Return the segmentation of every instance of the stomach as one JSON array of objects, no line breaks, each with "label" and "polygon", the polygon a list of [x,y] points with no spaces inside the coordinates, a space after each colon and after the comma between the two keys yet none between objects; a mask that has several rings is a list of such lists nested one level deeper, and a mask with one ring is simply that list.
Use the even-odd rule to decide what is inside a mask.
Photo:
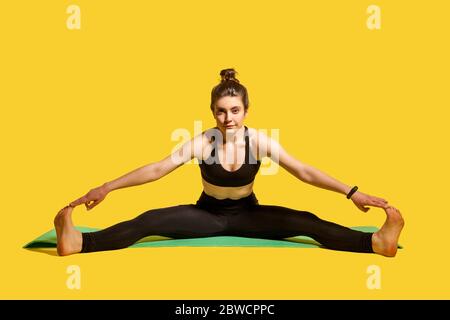
[{"label": "stomach", "polygon": [[228,198],[235,200],[249,196],[253,191],[253,181],[250,184],[238,187],[229,187],[217,186],[209,183],[202,178],[203,190],[206,194],[215,198],[221,200]]}]

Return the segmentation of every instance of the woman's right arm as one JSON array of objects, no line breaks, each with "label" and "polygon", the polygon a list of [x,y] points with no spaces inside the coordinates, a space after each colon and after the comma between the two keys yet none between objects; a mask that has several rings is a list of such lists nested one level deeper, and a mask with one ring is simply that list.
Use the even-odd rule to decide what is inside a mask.
[{"label": "woman's right arm", "polygon": [[[104,199],[108,193],[114,190],[143,184],[157,180],[163,177],[176,169],[185,163],[193,159],[194,157],[201,158],[203,149],[202,147],[205,138],[203,134],[200,134],[185,143],[171,154],[160,161],[148,164],[132,171],[114,180],[105,183],[101,186],[91,190],[84,196],[71,203],[70,206],[74,207],[81,204],[85,203],[86,207],[88,210],[94,207]],[[95,202],[92,204],[89,202]]]}]

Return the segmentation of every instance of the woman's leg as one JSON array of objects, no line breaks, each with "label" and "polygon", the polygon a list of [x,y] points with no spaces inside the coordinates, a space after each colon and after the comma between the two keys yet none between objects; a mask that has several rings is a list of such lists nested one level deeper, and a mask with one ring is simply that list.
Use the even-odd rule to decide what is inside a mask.
[{"label": "woman's leg", "polygon": [[311,212],[296,210],[280,206],[264,205],[255,205],[246,210],[241,210],[239,214],[229,215],[229,221],[228,232],[237,235],[249,237],[254,237],[274,239],[279,239],[301,235],[308,236],[314,239],[324,246],[331,249],[347,251],[373,253],[371,241],[373,233],[367,233],[350,229],[332,222],[326,221],[321,219]]},{"label": "woman's leg", "polygon": [[[131,220],[122,222],[107,228],[99,231],[81,234],[81,248],[79,245],[74,248],[67,250],[62,249],[69,246],[64,244],[63,238],[58,239],[58,244],[61,249],[57,251],[61,255],[65,255],[80,252],[84,253],[89,252],[111,250],[125,248],[133,244],[144,237],[152,235],[157,235],[178,238],[206,237],[220,234],[225,230],[226,222],[224,215],[216,215],[209,212],[194,205],[190,204],[149,210]],[[70,217],[70,213],[72,208],[64,208],[70,211],[66,216],[65,223],[66,234],[76,231],[73,227]],[[55,218],[55,226],[58,235],[57,223]],[[69,238],[72,240],[78,236]]]}]

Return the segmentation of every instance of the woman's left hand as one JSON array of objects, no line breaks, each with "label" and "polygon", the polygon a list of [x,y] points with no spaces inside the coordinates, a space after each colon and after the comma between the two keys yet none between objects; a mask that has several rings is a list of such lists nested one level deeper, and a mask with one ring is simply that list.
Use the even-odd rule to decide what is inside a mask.
[{"label": "woman's left hand", "polygon": [[384,199],[368,195],[357,191],[350,198],[353,202],[361,211],[366,212],[371,209],[370,208],[364,206],[371,206],[383,208],[387,208],[388,206],[388,202]]}]

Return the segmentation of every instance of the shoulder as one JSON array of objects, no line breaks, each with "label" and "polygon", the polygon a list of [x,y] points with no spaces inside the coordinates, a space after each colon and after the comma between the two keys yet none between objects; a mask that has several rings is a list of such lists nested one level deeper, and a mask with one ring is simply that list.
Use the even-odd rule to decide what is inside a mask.
[{"label": "shoulder", "polygon": [[267,135],[267,130],[263,129],[248,128],[249,135],[250,141],[250,145],[257,151],[258,159],[260,159],[266,156],[271,157],[272,154],[279,154],[285,151],[278,141],[278,138],[276,137],[273,138]]},{"label": "shoulder", "polygon": [[266,135],[265,130],[262,130],[254,128],[248,127],[249,141],[250,139],[252,146],[253,144],[258,147],[265,143],[269,140],[269,137]]},{"label": "shoulder", "polygon": [[259,132],[258,129],[250,127],[246,127],[248,128],[248,134],[250,139],[256,139]]},{"label": "shoulder", "polygon": [[169,157],[173,157],[177,159],[177,163],[184,163],[196,157],[199,161],[207,158],[211,152],[212,148],[212,139],[215,128],[211,128],[204,131],[185,140],[177,146]]},{"label": "shoulder", "polygon": [[262,156],[264,153],[264,145],[266,145],[267,139],[267,137],[262,130],[259,130],[255,128],[247,127],[248,129],[249,140],[250,146],[252,153],[257,160],[262,160]]},{"label": "shoulder", "polygon": [[207,129],[206,130],[202,132],[202,139],[206,142],[212,142],[213,138],[213,137],[217,135],[217,131],[218,129],[214,127]]},{"label": "shoulder", "polygon": [[215,128],[210,128],[205,130],[200,134],[194,137],[194,141],[195,157],[200,160],[203,160],[207,158],[212,149],[212,144],[215,130],[218,130]]}]

